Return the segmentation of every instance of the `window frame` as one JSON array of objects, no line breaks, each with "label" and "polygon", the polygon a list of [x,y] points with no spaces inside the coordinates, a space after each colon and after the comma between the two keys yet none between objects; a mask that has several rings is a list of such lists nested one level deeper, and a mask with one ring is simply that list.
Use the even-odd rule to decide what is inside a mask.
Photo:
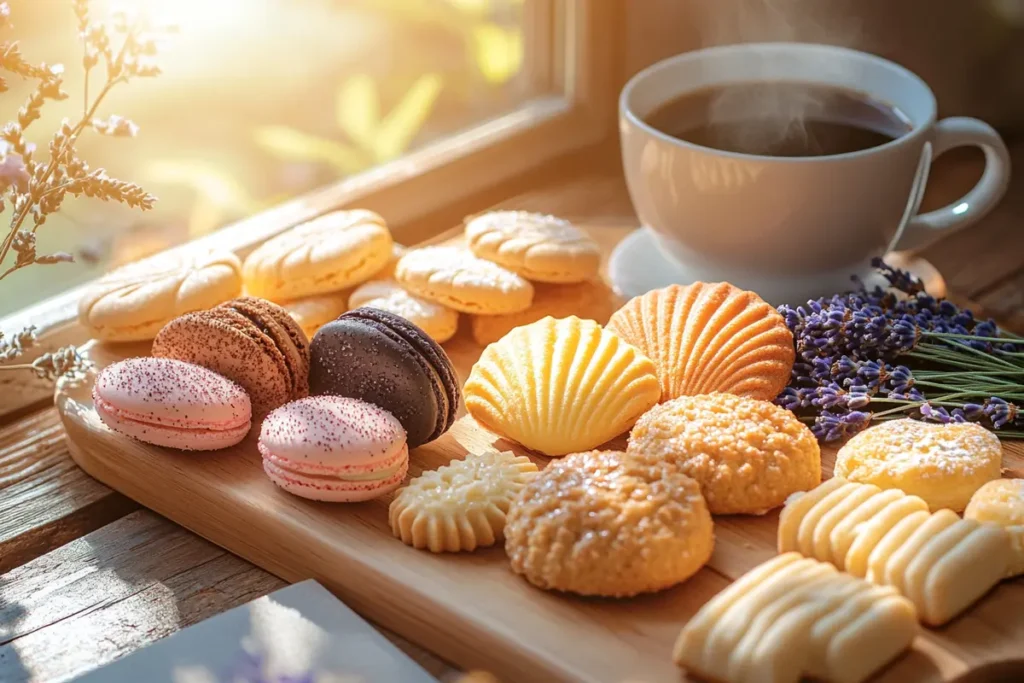
[{"label": "window frame", "polygon": [[[439,226],[426,218],[441,215],[484,194],[493,195],[573,154],[602,147],[615,137],[615,100],[623,71],[622,38],[625,32],[625,0],[528,0],[524,6],[525,44],[524,69],[532,90],[541,94],[507,114],[431,144],[398,159],[302,195],[168,251],[189,251],[214,247],[227,248],[242,257],[264,241],[296,225],[333,210],[357,206],[375,210],[386,218],[398,243],[419,244],[450,225]],[[9,333],[34,325],[38,343],[16,362],[25,363],[65,345],[84,343],[89,336],[77,321],[77,303],[89,282],[0,319],[0,330]],[[52,396],[53,385],[24,371],[0,372],[0,416]]]}]

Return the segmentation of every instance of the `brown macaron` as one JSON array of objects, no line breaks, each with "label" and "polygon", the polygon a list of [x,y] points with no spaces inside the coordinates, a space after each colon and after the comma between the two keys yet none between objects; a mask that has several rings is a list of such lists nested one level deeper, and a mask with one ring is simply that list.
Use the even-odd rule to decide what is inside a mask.
[{"label": "brown macaron", "polygon": [[285,403],[308,395],[310,357],[308,340],[299,326],[283,308],[266,300],[253,297],[241,297],[207,310],[187,314],[174,319],[162,328],[153,343],[152,355],[159,357],[174,358],[203,366],[237,382],[249,394],[254,414],[262,415]]}]

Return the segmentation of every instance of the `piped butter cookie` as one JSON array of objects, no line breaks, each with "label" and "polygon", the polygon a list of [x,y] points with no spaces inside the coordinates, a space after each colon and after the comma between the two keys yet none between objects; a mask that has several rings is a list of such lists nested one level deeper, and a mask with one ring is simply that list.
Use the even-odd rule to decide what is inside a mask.
[{"label": "piped butter cookie", "polygon": [[541,282],[564,283],[580,282],[597,275],[601,256],[598,244],[577,227],[568,221],[554,216],[522,211],[493,211],[468,219],[465,225],[465,234],[470,249],[476,256],[496,263],[528,279]]},{"label": "piped butter cookie", "polygon": [[243,275],[247,293],[277,301],[287,300],[340,290],[363,282],[385,267],[392,255],[392,238],[384,220],[374,212],[363,210],[335,211],[299,225],[264,243],[247,257],[243,266]]},{"label": "piped butter cookie", "polygon": [[1024,479],[1001,479],[986,483],[974,493],[964,513],[964,518],[984,522],[990,522],[1003,526],[1010,535],[1013,553],[1007,575],[1013,576],[1024,573]]},{"label": "piped butter cookie", "polygon": [[399,491],[389,510],[389,520],[394,535],[405,543],[419,549],[427,549],[434,553],[468,551],[493,545],[502,538],[507,513],[512,500],[525,485],[538,474],[538,468],[529,458],[508,452],[489,451],[479,454],[470,454],[436,470],[426,471]]},{"label": "piped butter cookie", "polygon": [[384,310],[407,319],[425,332],[438,343],[444,343],[454,336],[458,328],[459,314],[454,310],[432,301],[410,294],[395,282],[383,280],[374,280],[365,283],[356,289],[349,298],[349,307],[353,309],[364,306]]},{"label": "piped butter cookie", "polygon": [[513,313],[530,307],[533,297],[533,286],[518,275],[492,262],[478,258],[466,249],[452,246],[434,246],[411,250],[399,260],[395,272],[395,279],[408,292],[461,312],[483,314]]}]

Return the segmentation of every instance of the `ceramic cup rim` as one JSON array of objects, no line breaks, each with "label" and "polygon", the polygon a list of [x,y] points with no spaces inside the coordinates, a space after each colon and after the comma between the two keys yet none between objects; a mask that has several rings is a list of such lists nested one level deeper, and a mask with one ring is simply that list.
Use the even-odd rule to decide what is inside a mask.
[{"label": "ceramic cup rim", "polygon": [[[851,160],[874,155],[911,143],[932,128],[937,118],[937,104],[934,94],[925,81],[909,69],[877,55],[849,48],[815,43],[787,42],[761,42],[724,45],[704,48],[679,54],[659,61],[643,69],[631,77],[621,91],[619,99],[619,109],[623,122],[658,140],[678,148],[744,161],[781,164],[801,164]],[[663,72],[694,62],[711,60],[726,55],[744,52],[766,54],[801,53],[811,57],[825,53],[886,70],[900,78],[908,81],[926,95],[927,115],[911,120],[911,128],[906,134],[879,145],[861,150],[839,154],[801,157],[788,157],[743,153],[708,147],[674,137],[650,125],[632,109],[632,100],[635,90],[649,79]],[[699,86],[692,89],[675,92],[674,96],[698,90]],[[866,94],[876,94],[865,88]]]}]

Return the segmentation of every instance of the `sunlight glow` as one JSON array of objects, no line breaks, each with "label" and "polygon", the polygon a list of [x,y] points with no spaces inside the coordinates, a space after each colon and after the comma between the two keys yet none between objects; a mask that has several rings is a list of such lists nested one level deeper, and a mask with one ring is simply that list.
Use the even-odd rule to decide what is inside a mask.
[{"label": "sunlight glow", "polygon": [[160,24],[177,26],[184,31],[192,31],[214,29],[224,29],[243,23],[248,19],[259,17],[267,0],[135,0],[122,5],[124,9],[148,16]]}]

